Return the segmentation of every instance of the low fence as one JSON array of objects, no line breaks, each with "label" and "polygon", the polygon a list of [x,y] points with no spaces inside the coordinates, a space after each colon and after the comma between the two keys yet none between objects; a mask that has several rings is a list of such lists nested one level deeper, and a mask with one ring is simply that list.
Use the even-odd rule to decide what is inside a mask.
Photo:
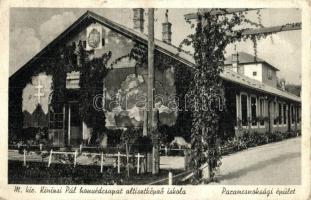
[{"label": "low fence", "polygon": [[[45,146],[42,144],[37,145],[10,145],[8,149],[15,149],[20,151],[20,153],[24,154],[23,157],[24,163],[26,163],[28,154],[26,153],[32,151],[38,154],[42,153],[44,151],[48,156],[48,168],[53,161],[53,157],[56,155],[69,155],[73,157],[73,162],[74,168],[77,164],[77,158],[82,155],[85,156],[90,156],[94,157],[96,156],[100,157],[100,170],[102,173],[103,169],[104,158],[110,158],[115,159],[114,165],[117,169],[118,173],[120,173],[120,169],[122,164],[120,159],[123,157],[127,157],[126,153],[119,148],[104,148],[85,146],[81,145],[71,150],[64,150],[60,147],[55,147]],[[161,146],[159,149],[160,156],[168,156],[166,157],[175,156],[184,157],[184,163],[181,167],[185,170],[189,169],[189,166],[191,150],[184,148],[171,148],[168,146]],[[135,158],[133,162],[137,169],[137,173],[141,173],[143,170],[141,165],[146,165],[146,154],[138,153],[130,153],[128,157],[132,159]],[[226,154],[231,151],[230,147],[221,149],[222,153]]]},{"label": "low fence", "polygon": [[[136,163],[136,170],[137,174],[140,174],[142,170],[141,170],[144,165],[146,157],[144,154],[138,153],[126,154],[122,153],[119,151],[116,153],[106,153],[103,151],[99,152],[101,153],[87,152],[82,152],[83,148],[76,149],[75,151],[56,151],[60,148],[51,148],[49,152],[45,150],[45,153],[48,153],[48,161],[47,167],[50,167],[53,161],[53,157],[57,155],[62,155],[69,156],[69,155],[73,157],[73,166],[76,167],[77,163],[77,158],[80,156],[92,156],[90,157],[100,156],[100,170],[101,174],[103,172],[104,160],[106,158],[114,158],[116,161],[115,166],[117,169],[118,174],[122,173],[121,172],[121,164],[122,166],[121,159],[123,157],[130,158],[134,159],[134,163]],[[30,146],[32,150],[36,150],[36,152],[40,151],[42,153],[39,155],[43,156],[44,148],[42,145],[18,145],[18,149],[15,148],[15,150],[20,150],[23,155],[23,165],[26,166],[27,164],[27,157],[31,157],[31,155],[29,155],[34,153],[34,151],[28,150]],[[128,158],[127,161],[126,165],[130,164],[129,163]],[[93,149],[102,150],[95,147]],[[27,150],[26,148],[22,147],[27,147]],[[43,162],[43,158],[42,156],[42,160]]]},{"label": "low fence", "polygon": [[180,148],[173,148],[166,146],[161,146],[159,150],[160,150],[160,155],[165,156],[185,156],[187,151],[191,150],[190,149]]},{"label": "low fence", "polygon": [[[107,158],[112,159],[112,163],[108,163],[109,166],[116,168],[118,174],[122,173],[121,172],[121,168],[128,170],[129,165],[132,165],[132,169],[136,169],[136,173],[139,174],[144,173],[147,169],[147,155],[138,152],[134,152],[127,154],[119,148],[104,148],[85,146],[81,145],[75,148],[68,151],[66,150],[61,150],[64,148],[58,147],[45,146],[42,144],[37,145],[10,145],[9,148],[12,149],[18,149],[20,154],[22,154],[23,165],[26,166],[27,160],[40,161],[38,158],[34,159],[28,152],[36,153],[38,155],[45,153],[45,162],[47,162],[47,167],[50,167],[53,162],[62,160],[56,156],[59,155],[64,155],[67,157],[71,156],[71,162],[68,163],[73,165],[74,168],[79,164],[77,161],[80,156],[92,157],[93,160],[86,160],[86,165],[99,165],[100,167],[99,172],[103,173],[104,162],[107,166]],[[181,148],[171,148],[168,146],[161,146],[159,149],[160,156],[164,156],[161,161],[160,165],[164,168],[168,169],[172,169],[171,166],[175,167],[174,163],[170,162],[170,156],[176,156],[180,157],[181,161],[179,162],[178,169],[184,169],[186,174],[190,168],[191,149]],[[228,154],[234,150],[232,150],[233,147],[220,148],[222,155]],[[154,183],[163,182],[166,180],[169,181],[169,176],[168,178]],[[123,158],[128,158],[125,160],[120,161]],[[82,166],[84,163],[79,160]],[[43,155],[41,160],[43,163]],[[94,157],[96,159],[94,162]]]},{"label": "low fence", "polygon": [[[116,164],[117,170],[117,171],[120,175],[121,171],[121,157],[127,157],[127,155],[126,154],[122,154],[119,152],[116,154],[111,154],[102,152],[100,153],[81,153],[79,154],[77,149],[75,152],[63,152],[55,151],[51,150],[50,153],[48,165],[49,168],[52,162],[53,153],[54,154],[65,154],[63,155],[73,154],[74,156],[74,167],[76,166],[78,154],[80,155],[84,155],[88,156],[89,155],[96,156],[100,156],[100,172],[102,173],[103,171],[104,157],[109,158],[116,158],[117,160]],[[140,172],[141,164],[141,159],[144,159],[145,157],[145,156],[138,153],[138,154],[134,155],[136,154],[129,155],[129,157],[133,157],[137,159],[136,161],[137,165],[136,166],[137,170],[137,174],[141,173]]]}]

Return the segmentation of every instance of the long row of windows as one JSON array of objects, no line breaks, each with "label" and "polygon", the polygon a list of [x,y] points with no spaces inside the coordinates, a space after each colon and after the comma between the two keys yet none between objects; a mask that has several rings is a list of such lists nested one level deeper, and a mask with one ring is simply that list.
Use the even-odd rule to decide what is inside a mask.
[{"label": "long row of windows", "polygon": [[271,114],[274,115],[274,125],[285,125],[287,124],[288,108],[287,104],[280,102],[275,102],[277,101],[273,102],[273,108],[274,112]]},{"label": "long row of windows", "polygon": [[300,108],[298,107],[291,106],[289,111],[289,106],[284,102],[274,101],[269,105],[273,107],[271,108],[269,113],[268,108],[268,101],[263,97],[258,97],[254,95],[249,96],[245,93],[240,93],[240,105],[237,105],[238,110],[237,111],[237,115],[241,117],[240,120],[241,120],[240,125],[244,126],[248,126],[250,123],[252,127],[260,125],[260,126],[264,126],[266,121],[270,122],[270,119],[273,119],[273,125],[286,126],[288,122],[289,118],[289,114],[291,114],[290,119],[292,124],[298,123],[300,122]]}]

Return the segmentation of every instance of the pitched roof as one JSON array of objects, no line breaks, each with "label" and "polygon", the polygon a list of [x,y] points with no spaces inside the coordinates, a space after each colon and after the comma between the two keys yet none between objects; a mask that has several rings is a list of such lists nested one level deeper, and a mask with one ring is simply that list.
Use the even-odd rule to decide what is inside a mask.
[{"label": "pitched roof", "polygon": [[[62,33],[54,40],[44,48],[29,61],[10,77],[10,81],[14,80],[14,79],[23,74],[23,72],[28,70],[40,57],[49,52],[54,47],[61,42],[66,40],[69,36],[73,34],[76,29],[80,26],[86,26],[95,21],[122,34],[141,42],[147,44],[148,36],[142,33],[129,28],[112,21],[93,12],[88,11],[78,19]],[[284,91],[272,87],[231,71],[226,70],[219,75],[224,79],[241,85],[245,87],[249,87],[253,89],[265,92],[271,94],[287,98],[296,101],[300,101],[300,98],[294,95]],[[195,62],[192,54],[181,51],[176,47],[172,45],[157,39],[155,39],[155,49],[167,55],[172,57],[181,62],[191,67],[195,67]]]},{"label": "pitched roof", "polygon": [[250,78],[244,75],[239,74],[229,69],[224,69],[224,70],[221,74],[221,76],[223,79],[252,89],[281,97],[283,97],[294,101],[301,102],[300,97],[297,96],[289,92],[285,91],[279,89]]},{"label": "pitched roof", "polygon": [[[280,70],[266,61],[258,57],[256,57],[250,54],[243,52],[238,52],[238,59],[239,63],[244,64],[260,63],[264,63],[276,71],[278,71]],[[225,59],[225,65],[232,65],[232,57],[230,56]]]},{"label": "pitched roof", "polygon": [[[10,76],[10,80],[12,80],[24,71],[25,71],[41,57],[47,53],[51,50],[58,44],[66,40],[69,36],[73,34],[78,27],[85,27],[95,21],[107,27],[112,29],[117,32],[121,33],[126,36],[134,39],[143,43],[147,44],[148,39],[147,35],[124,26],[108,19],[93,12],[89,10],[86,12],[71,25],[44,48],[18,70]],[[178,48],[174,46],[157,39],[153,42],[155,43],[155,49],[176,59],[185,64],[190,66],[194,65],[194,61],[193,56],[187,53],[178,50]]]}]

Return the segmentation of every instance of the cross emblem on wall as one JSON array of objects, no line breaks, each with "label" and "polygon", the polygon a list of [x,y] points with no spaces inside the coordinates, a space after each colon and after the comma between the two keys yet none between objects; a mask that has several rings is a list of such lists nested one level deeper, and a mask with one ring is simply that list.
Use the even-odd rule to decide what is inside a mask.
[{"label": "cross emblem on wall", "polygon": [[38,101],[39,105],[41,101],[41,97],[44,97],[44,93],[41,92],[41,89],[43,89],[43,85],[41,85],[41,82],[39,78],[38,80],[38,85],[35,86],[36,90],[37,88],[37,93],[34,94],[34,96],[38,98]]}]

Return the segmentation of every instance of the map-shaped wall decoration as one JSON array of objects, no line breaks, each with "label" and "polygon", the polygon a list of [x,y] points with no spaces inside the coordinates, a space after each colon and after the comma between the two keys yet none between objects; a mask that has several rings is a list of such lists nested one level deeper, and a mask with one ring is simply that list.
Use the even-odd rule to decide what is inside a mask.
[{"label": "map-shaped wall decoration", "polygon": [[100,34],[94,27],[90,33],[89,32],[88,38],[88,42],[89,46],[93,48],[97,48],[99,46],[100,38]]}]

